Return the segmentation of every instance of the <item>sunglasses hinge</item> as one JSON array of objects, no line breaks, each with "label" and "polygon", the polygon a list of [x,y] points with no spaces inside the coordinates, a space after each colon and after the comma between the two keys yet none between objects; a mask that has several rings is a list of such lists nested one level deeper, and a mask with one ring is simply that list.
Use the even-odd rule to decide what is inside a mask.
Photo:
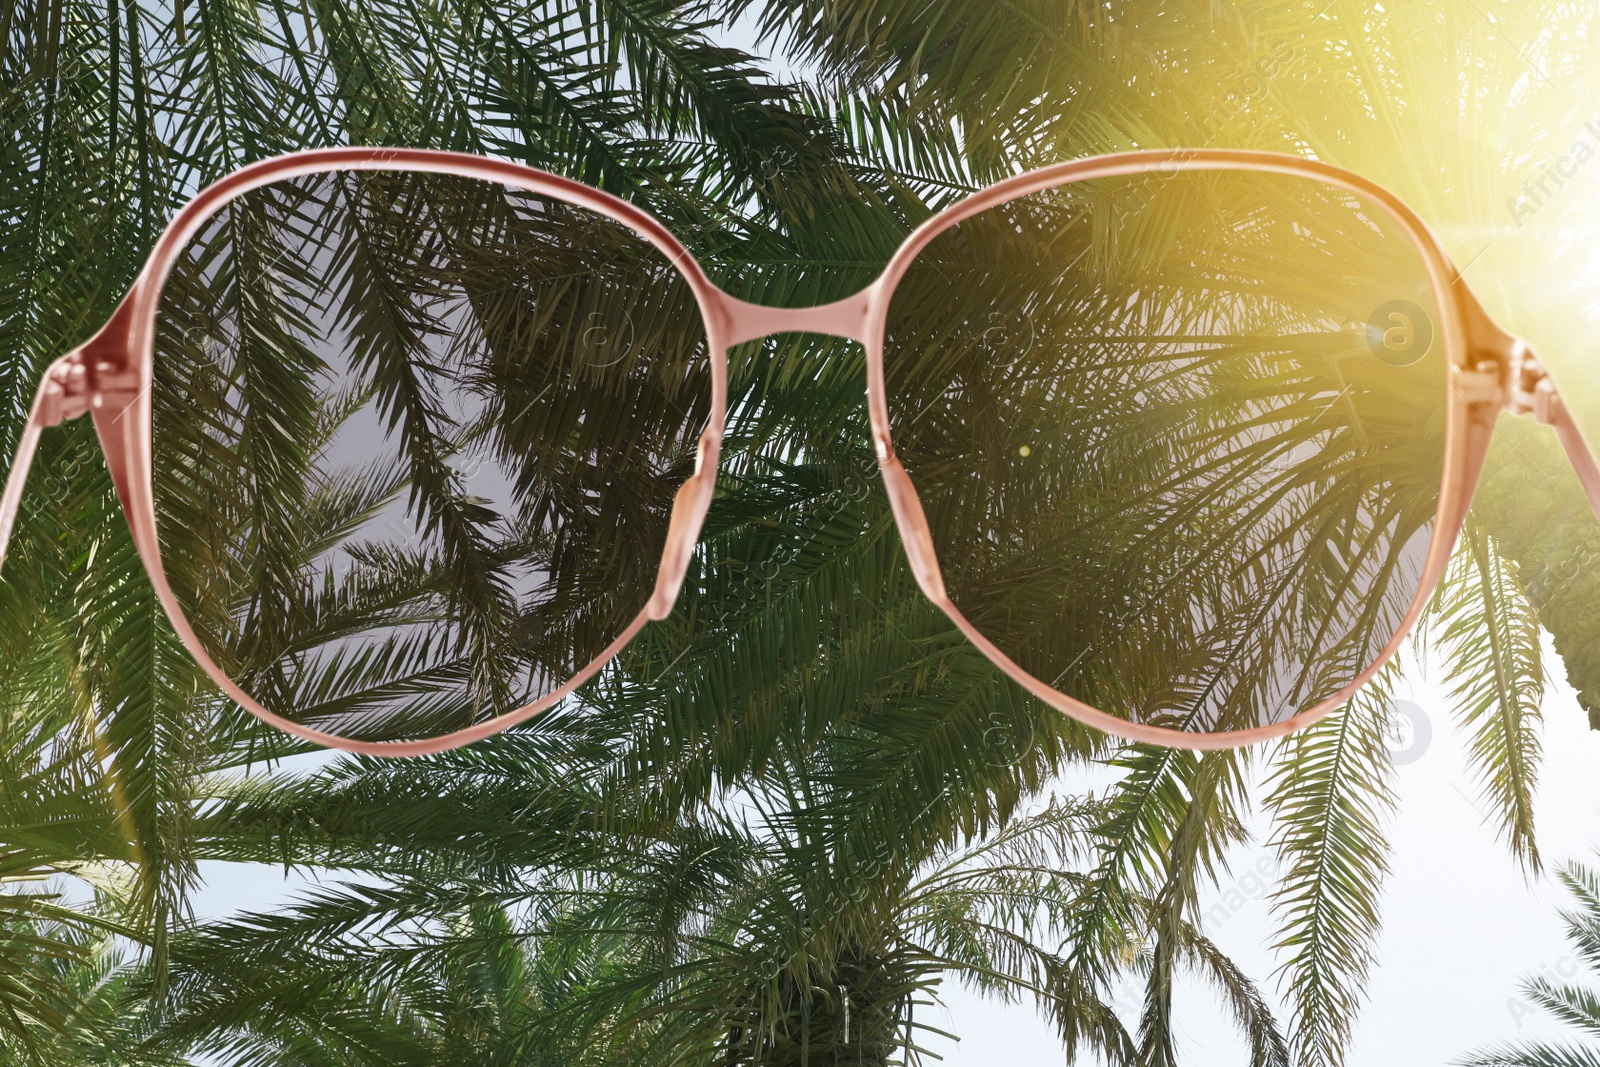
[{"label": "sunglasses hinge", "polygon": [[1514,415],[1532,414],[1535,421],[1552,426],[1560,416],[1561,399],[1545,366],[1526,342],[1518,340],[1513,347],[1509,363],[1507,410]]},{"label": "sunglasses hinge", "polygon": [[1453,375],[1453,387],[1471,404],[1502,410],[1512,415],[1531,415],[1536,421],[1550,426],[1559,418],[1561,399],[1546,368],[1525,342],[1517,338],[1504,355],[1498,353],[1475,361],[1470,369],[1458,368]]},{"label": "sunglasses hinge", "polygon": [[1506,331],[1496,324],[1458,277],[1455,289],[1467,336],[1468,352],[1467,367],[1456,369],[1453,385],[1469,402],[1518,415],[1530,414],[1541,423],[1552,424],[1560,412],[1560,399],[1545,367],[1526,341]]},{"label": "sunglasses hinge", "polygon": [[1458,367],[1453,370],[1451,381],[1453,389],[1464,398],[1468,404],[1496,411],[1504,407],[1505,394],[1503,369],[1490,359],[1474,363],[1472,369]]}]

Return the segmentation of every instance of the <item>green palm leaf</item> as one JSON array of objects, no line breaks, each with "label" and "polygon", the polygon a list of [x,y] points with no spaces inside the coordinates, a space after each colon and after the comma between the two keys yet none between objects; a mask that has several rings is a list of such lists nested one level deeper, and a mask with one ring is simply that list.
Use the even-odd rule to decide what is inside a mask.
[{"label": "green palm leaf", "polygon": [[1544,681],[1539,622],[1518,579],[1515,563],[1503,556],[1497,542],[1474,521],[1468,527],[1432,610],[1438,643],[1454,681],[1451,691],[1461,725],[1468,731],[1469,751],[1483,797],[1499,813],[1500,833],[1512,851],[1533,873],[1542,865],[1534,833],[1533,799],[1541,753],[1539,734]]},{"label": "green palm leaf", "polygon": [[1272,767],[1267,805],[1275,820],[1274,847],[1285,875],[1270,899],[1281,928],[1276,946],[1288,955],[1281,969],[1294,1010],[1289,1036],[1297,1064],[1341,1064],[1360,1006],[1363,982],[1373,962],[1380,921],[1377,902],[1388,871],[1388,847],[1383,828],[1394,804],[1390,781],[1393,772],[1383,740],[1388,696],[1396,671],[1391,667],[1380,673],[1357,698],[1282,743]]}]

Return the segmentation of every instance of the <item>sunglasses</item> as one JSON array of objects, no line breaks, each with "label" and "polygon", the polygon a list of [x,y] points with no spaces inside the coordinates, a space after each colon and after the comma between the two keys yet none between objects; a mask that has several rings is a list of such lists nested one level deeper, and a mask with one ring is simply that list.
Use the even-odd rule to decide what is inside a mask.
[{"label": "sunglasses", "polygon": [[[488,736],[550,708],[592,678],[679,598],[710,508],[729,412],[728,349],[779,334],[827,335],[865,348],[866,411],[879,474],[916,585],[984,656],[1033,696],[1091,726],[1133,740],[1201,750],[1242,745],[1296,731],[1348,699],[1388,661],[1421,614],[1452,553],[1501,410],[1552,425],[1600,514],[1600,466],[1529,346],[1493,325],[1422,221],[1392,194],[1341,168],[1278,154],[1224,150],[1145,151],[1078,160],[1015,177],[966,198],[917,226],[873,283],[844,301],[808,308],[759,307],[722,291],[655,217],[592,187],[509,162],[438,151],[343,148],[296,153],[246,167],[204,190],[177,215],[109,324],[46,371],[0,500],[1,561],[42,429],[90,413],[139,554],[173,628],[195,660],[232,700],[277,728],[322,745],[380,756],[435,752]],[[815,472],[827,435],[768,439],[765,462]],[[816,499],[846,501],[827,533],[841,544],[872,535],[871,510],[827,485]],[[711,530],[697,572],[748,566]],[[753,393],[734,404],[735,420],[763,421],[771,401]],[[746,460],[731,475],[755,486],[760,464]]]}]

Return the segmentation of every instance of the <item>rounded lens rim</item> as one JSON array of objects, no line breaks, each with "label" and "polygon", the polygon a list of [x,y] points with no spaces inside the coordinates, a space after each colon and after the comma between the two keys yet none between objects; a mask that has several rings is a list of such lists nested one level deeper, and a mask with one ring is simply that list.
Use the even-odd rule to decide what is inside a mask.
[{"label": "rounded lens rim", "polygon": [[[550,709],[592,678],[640,632],[646,623],[669,615],[685,578],[693,548],[710,507],[726,417],[728,333],[720,293],[684,245],[658,219],[628,202],[579,182],[524,165],[470,154],[427,149],[329,148],[292,153],[251,164],[207,187],[181,209],[160,237],[138,278],[108,323],[84,348],[84,356],[127,354],[138,389],[123,402],[96,408],[93,413],[106,458],[138,551],[163,610],[189,655],[228,697],[257,718],[301,740],[356,754],[391,757],[433,754],[455,748],[505,730]],[[691,287],[705,329],[712,390],[710,418],[698,437],[694,472],[676,492],[653,593],[636,616],[604,650],[555,690],[526,705],[437,737],[389,741],[362,741],[308,727],[270,711],[239,686],[208,654],[169,585],[161,556],[153,489],[153,378],[156,325],[163,285],[179,255],[212,216],[238,196],[276,182],[321,173],[345,171],[413,171],[471,178],[513,186],[595,212],[632,230],[661,252]]]},{"label": "rounded lens rim", "polygon": [[[1128,741],[1201,751],[1237,748],[1288,735],[1314,723],[1351,699],[1392,659],[1416,625],[1441,577],[1463,526],[1471,493],[1487,452],[1493,420],[1475,416],[1469,391],[1457,376],[1471,371],[1469,336],[1488,327],[1487,317],[1471,299],[1441,243],[1418,215],[1393,193],[1354,173],[1326,163],[1278,153],[1228,149],[1159,149],[1088,157],[1027,172],[963,198],[923,222],[904,241],[870,291],[867,351],[869,421],[889,499],[911,568],[921,588],[968,640],[1009,678],[1042,701],[1086,725]],[[1442,479],[1431,536],[1418,587],[1393,634],[1374,660],[1335,693],[1290,717],[1267,724],[1229,731],[1185,731],[1141,723],[1115,716],[1052,687],[1020,666],[976,628],[954,603],[945,588],[930,527],[913,483],[894,452],[884,364],[884,351],[889,310],[896,290],[919,253],[941,234],[959,222],[1024,196],[1080,181],[1155,173],[1173,174],[1199,171],[1243,171],[1309,178],[1370,200],[1399,225],[1422,259],[1442,320],[1437,342],[1444,346],[1447,376],[1446,425]]]}]

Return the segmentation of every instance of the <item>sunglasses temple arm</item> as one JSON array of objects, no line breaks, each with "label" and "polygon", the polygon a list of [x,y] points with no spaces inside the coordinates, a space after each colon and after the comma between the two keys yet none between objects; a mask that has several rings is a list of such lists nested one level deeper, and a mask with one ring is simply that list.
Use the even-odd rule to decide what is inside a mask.
[{"label": "sunglasses temple arm", "polygon": [[1589,444],[1566,406],[1557,397],[1549,422],[1555,431],[1560,442],[1583,487],[1598,520],[1600,520],[1600,466]]},{"label": "sunglasses temple arm", "polygon": [[0,568],[3,566],[20,507],[23,490],[44,429],[85,413],[89,406],[86,371],[80,358],[75,353],[56,361],[50,366],[37,392],[10,468],[0,500]]},{"label": "sunglasses temple arm", "polygon": [[3,495],[0,499],[0,567],[3,567],[7,549],[18,513],[23,489],[38,443],[43,427],[34,419],[30,418],[21,438],[7,478]]}]

